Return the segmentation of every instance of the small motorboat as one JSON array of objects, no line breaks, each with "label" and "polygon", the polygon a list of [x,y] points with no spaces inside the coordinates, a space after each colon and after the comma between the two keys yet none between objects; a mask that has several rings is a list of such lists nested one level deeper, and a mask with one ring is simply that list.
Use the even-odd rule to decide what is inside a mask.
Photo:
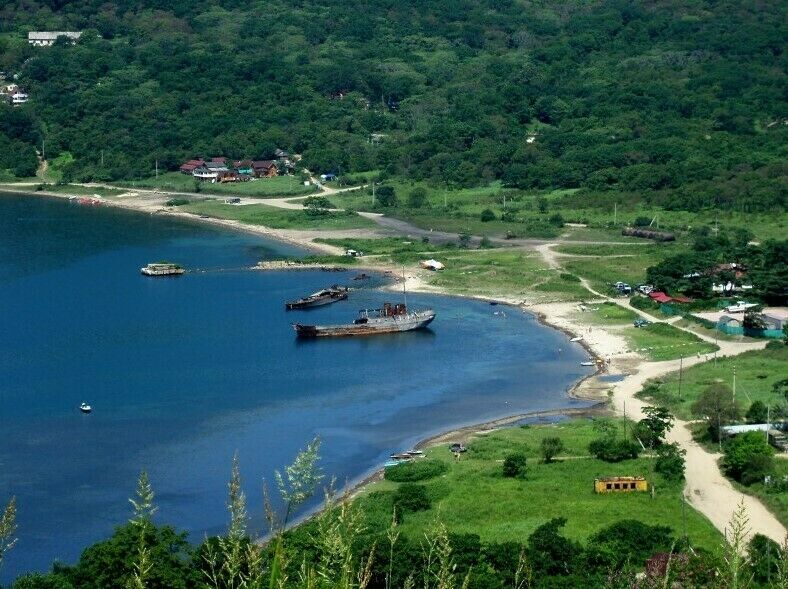
[{"label": "small motorboat", "polygon": [[408,461],[412,459],[414,457],[409,454],[411,453],[395,453],[390,455],[391,460],[398,461]]},{"label": "small motorboat", "polygon": [[425,456],[423,451],[419,450],[410,450],[406,452],[406,454],[412,457],[419,458],[421,458]]},{"label": "small motorboat", "polygon": [[576,336],[578,337],[574,337],[569,340],[571,342],[577,342],[582,340],[584,338],[581,336]]},{"label": "small motorboat", "polygon": [[88,404],[84,402],[82,402],[80,406],[80,411],[87,414],[92,412],[92,407]]},{"label": "small motorboat", "polygon": [[579,364],[582,366],[587,367],[591,367],[596,365],[595,361],[589,360],[588,361],[584,361]]}]

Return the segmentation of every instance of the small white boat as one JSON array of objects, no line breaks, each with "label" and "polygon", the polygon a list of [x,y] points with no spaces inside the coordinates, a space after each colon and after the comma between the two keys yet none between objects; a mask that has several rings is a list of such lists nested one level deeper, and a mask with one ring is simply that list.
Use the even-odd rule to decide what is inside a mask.
[{"label": "small white boat", "polygon": [[588,361],[584,361],[580,363],[581,366],[588,367],[595,366],[595,362],[590,360]]},{"label": "small white boat", "polygon": [[570,339],[570,342],[577,342],[582,340],[583,338],[582,336],[578,336]]},{"label": "small white boat", "polygon": [[84,402],[80,404],[80,411],[87,414],[92,412],[92,407],[88,404]]}]

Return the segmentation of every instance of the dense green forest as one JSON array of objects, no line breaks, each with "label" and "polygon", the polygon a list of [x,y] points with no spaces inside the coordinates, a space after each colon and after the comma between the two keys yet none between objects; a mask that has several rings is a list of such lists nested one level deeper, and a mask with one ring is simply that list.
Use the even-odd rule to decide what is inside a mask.
[{"label": "dense green forest", "polygon": [[[630,199],[671,208],[695,210],[712,207],[742,211],[782,210],[785,203],[786,147],[785,2],[695,0],[681,3],[617,0],[544,2],[537,0],[416,0],[259,2],[131,0],[12,0],[0,8],[0,66],[30,92],[31,101],[18,111],[0,108],[0,167],[28,176],[35,164],[32,146],[45,144],[47,159],[67,150],[75,156],[66,179],[126,179],[150,176],[155,164],[172,169],[185,158],[200,155],[265,157],[278,147],[301,153],[310,170],[346,172],[375,170],[449,187],[481,185],[497,179],[517,189],[582,188],[572,198],[605,202],[605,193],[626,193]],[[31,30],[84,30],[76,46],[61,42],[50,48],[29,47],[24,36]],[[380,142],[370,143],[371,133],[385,134]]]}]

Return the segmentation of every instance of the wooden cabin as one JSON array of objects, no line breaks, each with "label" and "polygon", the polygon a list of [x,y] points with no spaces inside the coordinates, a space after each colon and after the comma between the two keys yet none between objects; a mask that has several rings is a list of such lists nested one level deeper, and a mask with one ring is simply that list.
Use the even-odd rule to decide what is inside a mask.
[{"label": "wooden cabin", "polygon": [[610,477],[598,478],[594,480],[594,491],[599,494],[604,493],[637,492],[648,492],[648,483],[644,477],[636,476],[616,476]]}]

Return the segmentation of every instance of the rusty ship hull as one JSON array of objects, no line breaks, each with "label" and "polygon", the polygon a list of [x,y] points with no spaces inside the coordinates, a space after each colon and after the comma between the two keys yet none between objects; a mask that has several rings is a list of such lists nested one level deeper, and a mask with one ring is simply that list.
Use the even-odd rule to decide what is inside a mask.
[{"label": "rusty ship hull", "polygon": [[298,337],[308,338],[329,337],[366,336],[403,332],[426,328],[435,318],[435,312],[430,309],[426,309],[409,313],[376,317],[365,317],[358,319],[353,324],[337,325],[307,325],[295,323],[293,327]]}]

